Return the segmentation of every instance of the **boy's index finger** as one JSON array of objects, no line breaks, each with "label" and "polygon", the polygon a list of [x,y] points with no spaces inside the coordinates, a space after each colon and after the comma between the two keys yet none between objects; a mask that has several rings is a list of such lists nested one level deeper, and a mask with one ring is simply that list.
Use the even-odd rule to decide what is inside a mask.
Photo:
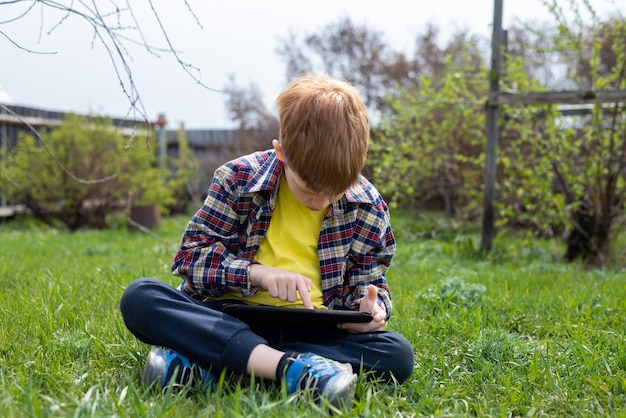
[{"label": "boy's index finger", "polygon": [[312,309],[314,308],[310,298],[309,289],[310,291],[309,285],[304,281],[298,283],[298,285],[297,289],[300,295],[302,301],[306,309]]}]

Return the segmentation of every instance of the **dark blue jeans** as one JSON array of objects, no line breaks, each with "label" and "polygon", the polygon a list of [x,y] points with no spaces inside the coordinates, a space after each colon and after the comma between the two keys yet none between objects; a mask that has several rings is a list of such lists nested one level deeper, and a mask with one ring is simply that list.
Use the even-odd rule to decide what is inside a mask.
[{"label": "dark blue jeans", "polygon": [[372,378],[404,382],[412,372],[414,363],[414,354],[410,343],[400,334],[388,331],[354,334],[338,329],[308,329],[289,327],[266,326],[253,328],[249,325],[221,311],[222,302],[198,300],[166,283],[151,278],[141,278],[130,284],[121,298],[120,309],[127,328],[142,342],[170,348],[186,356],[203,367],[217,373],[225,369],[245,376],[247,363],[252,350],[259,344],[269,345],[281,351],[310,352],[344,363],[350,363],[355,371],[361,370],[374,372]]}]

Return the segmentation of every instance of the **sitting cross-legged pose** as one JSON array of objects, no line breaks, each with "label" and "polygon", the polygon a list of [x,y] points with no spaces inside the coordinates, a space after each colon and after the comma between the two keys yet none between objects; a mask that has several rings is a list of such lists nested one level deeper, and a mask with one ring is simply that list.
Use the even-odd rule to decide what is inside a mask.
[{"label": "sitting cross-legged pose", "polygon": [[[173,383],[183,385],[198,381],[209,386],[222,371],[274,380],[285,385],[288,394],[297,392],[334,405],[351,405],[358,371],[373,379],[402,384],[412,372],[414,363],[413,348],[405,336],[383,329],[393,310],[386,276],[396,248],[387,205],[375,187],[361,173],[367,156],[370,132],[367,111],[356,89],[346,82],[326,75],[304,75],[291,82],[276,99],[280,122],[279,137],[272,141],[273,149],[256,152],[233,160],[216,169],[205,201],[186,226],[171,272],[183,280],[178,288],[151,278],[138,278],[127,287],[119,304],[127,328],[141,341],[152,345],[142,376],[143,384],[164,388]],[[298,309],[349,310],[371,313],[372,321],[363,323],[343,322],[329,329],[290,324],[251,325],[223,311],[225,303],[235,302],[251,305],[267,305]]]}]

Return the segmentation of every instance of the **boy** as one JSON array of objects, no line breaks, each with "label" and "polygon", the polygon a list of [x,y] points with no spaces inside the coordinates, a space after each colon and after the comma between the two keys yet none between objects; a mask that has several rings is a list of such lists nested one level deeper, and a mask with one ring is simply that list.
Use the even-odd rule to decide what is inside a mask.
[{"label": "boy", "polygon": [[[387,206],[374,187],[360,174],[366,159],[369,137],[369,118],[355,87],[327,76],[305,75],[292,82],[277,98],[280,125],[279,140],[272,140],[273,150],[258,152],[231,161],[216,170],[205,201],[188,224],[172,266],[172,273],[184,279],[179,290],[154,279],[142,278],[132,283],[125,291],[120,306],[126,326],[139,340],[153,345],[144,368],[143,384],[165,387],[170,383],[189,384],[196,379],[209,385],[222,370],[283,382],[289,393],[302,392],[335,405],[350,404],[354,394],[356,378],[354,371],[365,370],[369,377],[402,383],[412,373],[414,357],[410,343],[400,334],[382,330],[391,313],[391,300],[385,275],[396,249]],[[224,302],[234,300],[248,304],[310,309],[346,309],[372,313],[373,319],[368,323],[343,323],[331,330],[280,325],[253,327],[223,312]]]}]

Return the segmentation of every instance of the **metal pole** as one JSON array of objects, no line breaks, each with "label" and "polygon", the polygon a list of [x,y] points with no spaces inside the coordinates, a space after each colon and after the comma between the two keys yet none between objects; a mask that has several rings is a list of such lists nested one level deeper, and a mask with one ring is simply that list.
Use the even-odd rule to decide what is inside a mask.
[{"label": "metal pole", "polygon": [[[3,164],[7,162],[9,149],[12,145],[9,140],[8,135],[8,122],[2,122],[0,125],[0,158],[2,159],[0,162]],[[4,207],[8,206],[8,190],[3,187],[0,190],[0,207]],[[7,112],[4,107],[0,109],[0,114],[6,114]],[[0,185],[1,184],[5,183],[0,181]]]},{"label": "metal pole", "polygon": [[[498,105],[493,105],[488,101],[486,129],[487,141],[486,145],[485,176],[484,205],[482,237],[482,249],[487,251],[491,249],[492,245],[494,224],[494,201],[497,163],[496,165],[496,155],[498,143],[498,133],[499,109]],[[502,23],[503,0],[494,0],[494,8],[490,81],[490,92],[499,92],[499,87],[501,71],[501,50],[503,38]]]},{"label": "metal pole", "polygon": [[167,122],[164,114],[159,114],[158,119],[156,123],[157,127],[157,137],[159,152],[158,163],[160,176],[162,183],[166,178],[166,155],[167,151],[166,136],[166,126]]}]

